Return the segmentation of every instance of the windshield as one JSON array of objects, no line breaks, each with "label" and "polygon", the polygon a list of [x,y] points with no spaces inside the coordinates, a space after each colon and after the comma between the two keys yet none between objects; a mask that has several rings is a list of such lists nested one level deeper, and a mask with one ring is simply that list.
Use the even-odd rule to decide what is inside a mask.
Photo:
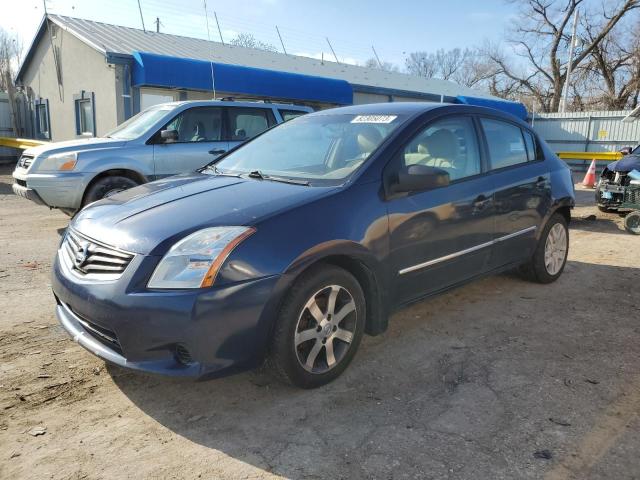
[{"label": "windshield", "polygon": [[359,168],[375,150],[397,127],[405,118],[397,115],[371,115],[321,114],[323,115],[303,116],[289,121],[263,134],[215,163],[216,170],[209,169],[208,172],[230,174],[246,174],[258,172],[263,177],[277,177],[300,180],[321,184],[335,184],[345,179]]},{"label": "windshield", "polygon": [[139,113],[123,123],[110,132],[105,137],[129,140],[137,138],[147,132],[155,123],[166,115],[168,111],[172,110],[176,107],[168,105],[155,105]]}]

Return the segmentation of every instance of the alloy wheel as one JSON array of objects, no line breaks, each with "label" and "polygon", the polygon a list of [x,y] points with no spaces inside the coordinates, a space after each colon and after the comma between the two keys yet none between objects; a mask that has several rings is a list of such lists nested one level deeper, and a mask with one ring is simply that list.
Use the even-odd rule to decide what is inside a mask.
[{"label": "alloy wheel", "polygon": [[567,252],[567,235],[564,226],[560,223],[556,223],[549,231],[546,239],[544,257],[545,267],[549,275],[556,275],[561,269],[564,263]]},{"label": "alloy wheel", "polygon": [[309,372],[316,374],[325,373],[337,366],[343,360],[351,346],[355,333],[357,322],[357,313],[356,304],[352,295],[346,288],[338,285],[329,285],[316,292],[308,299],[299,316],[295,331],[294,341],[297,358],[301,366]]}]

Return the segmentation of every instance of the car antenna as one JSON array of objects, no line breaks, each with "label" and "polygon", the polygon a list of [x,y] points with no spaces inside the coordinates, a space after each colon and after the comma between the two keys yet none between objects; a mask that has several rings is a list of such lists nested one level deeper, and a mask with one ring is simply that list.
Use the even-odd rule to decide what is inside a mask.
[{"label": "car antenna", "polygon": [[213,100],[217,99],[216,98],[215,76],[214,75],[213,52],[213,47],[210,36],[209,21],[208,22],[207,5],[206,0],[203,0],[205,15],[207,33],[208,41],[211,46],[212,52],[211,50],[210,63],[211,77],[213,96]]}]

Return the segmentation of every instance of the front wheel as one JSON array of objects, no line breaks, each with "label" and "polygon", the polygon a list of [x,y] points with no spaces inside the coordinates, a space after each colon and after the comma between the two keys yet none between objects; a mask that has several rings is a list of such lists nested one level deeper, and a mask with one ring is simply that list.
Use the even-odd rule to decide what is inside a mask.
[{"label": "front wheel", "polygon": [[624,223],[625,229],[629,232],[633,234],[640,235],[640,210],[635,210],[628,214],[625,218]]},{"label": "front wheel", "polygon": [[328,383],[336,378],[343,372],[354,357],[364,331],[366,311],[364,294],[358,281],[348,272],[341,268],[330,265],[322,265],[311,268],[298,279],[286,298],[280,311],[271,343],[269,363],[276,375],[284,381],[302,388],[315,388]]},{"label": "front wheel", "polygon": [[110,196],[120,192],[139,185],[137,182],[127,177],[113,175],[100,178],[91,185],[87,191],[83,203],[83,207],[93,202]]},{"label": "front wheel", "polygon": [[558,279],[562,273],[566,264],[568,254],[569,238],[569,234],[567,224],[565,218],[561,215],[555,212],[551,217],[545,226],[539,239],[535,252],[529,261],[521,267],[521,271],[526,278],[532,281],[545,284],[550,283]]}]

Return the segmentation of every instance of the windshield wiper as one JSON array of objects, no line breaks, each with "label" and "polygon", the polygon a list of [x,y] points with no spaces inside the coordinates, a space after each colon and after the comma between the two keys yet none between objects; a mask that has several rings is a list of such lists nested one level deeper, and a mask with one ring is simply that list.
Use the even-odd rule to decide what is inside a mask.
[{"label": "windshield wiper", "polygon": [[266,180],[297,185],[309,186],[310,185],[309,181],[289,178],[285,177],[273,176],[264,174],[259,170],[254,170],[247,174],[248,177],[262,180]]},{"label": "windshield wiper", "polygon": [[214,164],[210,165],[208,165],[204,167],[199,171],[202,172],[209,170],[211,171],[215,174],[213,175],[222,176],[227,176],[240,178],[241,176],[238,174],[225,172],[221,170]]}]

